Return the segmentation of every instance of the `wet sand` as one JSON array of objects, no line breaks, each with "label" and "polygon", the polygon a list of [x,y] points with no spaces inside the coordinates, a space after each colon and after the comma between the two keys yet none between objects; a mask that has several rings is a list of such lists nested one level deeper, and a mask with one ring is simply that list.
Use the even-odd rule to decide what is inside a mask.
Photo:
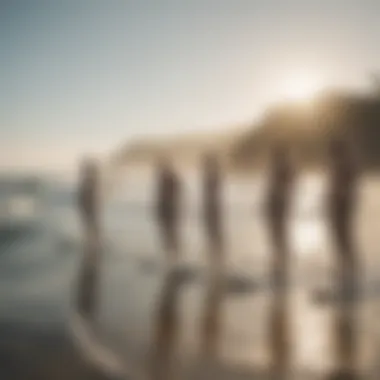
[{"label": "wet sand", "polygon": [[28,328],[10,322],[9,324],[2,323],[0,327],[0,334],[1,338],[0,347],[0,376],[2,379],[23,380],[61,380],[65,379],[82,380],[106,380],[107,378],[82,360],[68,335],[64,335],[55,330],[50,332],[38,330],[32,327]]},{"label": "wet sand", "polygon": [[[174,352],[176,379],[228,379],[269,378],[275,350],[283,345],[270,338],[270,324],[280,320],[278,330],[282,330],[283,308],[273,308],[273,296],[267,281],[271,250],[258,215],[246,207],[231,207],[228,222],[226,285],[217,294],[210,287],[207,254],[201,231],[193,219],[186,220],[183,229],[184,249],[182,267],[187,268],[187,280],[168,286],[168,277],[155,228],[146,209],[134,211],[131,218],[127,207],[117,215],[108,214],[102,258],[99,263],[99,308],[96,314],[85,321],[98,343],[117,355],[127,368],[133,364],[149,376],[152,364],[152,352],[159,346],[161,351]],[[103,375],[104,365],[89,361],[73,330],[73,307],[77,292],[83,248],[74,211],[54,210],[54,220],[60,222],[55,231],[23,240],[16,244],[2,245],[0,259],[0,373],[16,380],[37,379],[96,378]],[[331,289],[334,278],[331,247],[320,214],[315,217],[305,211],[292,220],[292,273],[293,285],[290,297],[289,340],[291,369],[293,379],[321,379],[331,375],[339,360],[334,340],[339,339],[339,331],[350,331],[350,321],[342,321],[336,302],[320,301],[315,295],[327,288]],[[362,379],[378,379],[365,374],[372,371],[378,360],[380,330],[377,322],[378,296],[374,283],[379,277],[380,262],[377,252],[377,231],[374,224],[380,215],[376,188],[372,188],[363,205],[358,231],[363,269],[362,282],[372,282],[371,289],[367,283],[367,298],[357,304],[358,315],[351,326],[359,338],[357,360]]]}]

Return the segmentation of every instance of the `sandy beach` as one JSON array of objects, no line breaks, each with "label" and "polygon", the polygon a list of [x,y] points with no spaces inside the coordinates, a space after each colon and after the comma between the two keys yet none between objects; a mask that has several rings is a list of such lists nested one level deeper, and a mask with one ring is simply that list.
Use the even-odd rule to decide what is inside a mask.
[{"label": "sandy beach", "polygon": [[[168,271],[148,202],[150,193],[126,192],[121,199],[110,202],[105,215],[101,258],[95,270],[99,277],[96,314],[81,316],[76,303],[83,258],[83,246],[79,223],[71,200],[51,203],[44,221],[35,231],[18,238],[2,241],[0,260],[0,372],[3,379],[85,379],[114,378],[118,372],[129,371],[147,379],[159,378],[153,369],[158,357],[163,378],[169,378],[172,370],[176,379],[230,379],[267,378],[273,365],[273,358],[281,359],[281,345],[272,331],[286,332],[292,379],[325,378],[336,366],[336,336],[342,316],[336,304],[323,294],[333,288],[332,252],[322,214],[319,208],[321,192],[308,193],[311,184],[303,183],[296,212],[291,223],[292,258],[291,273],[292,284],[286,306],[276,307],[268,279],[271,248],[255,202],[260,187],[248,182],[229,186],[226,197],[227,264],[221,276],[224,285],[216,288],[210,276],[206,249],[195,206],[190,208],[182,228],[183,248],[180,268],[173,272]],[[355,346],[356,369],[367,379],[377,361],[378,329],[376,317],[379,262],[376,253],[376,232],[373,221],[380,210],[376,197],[378,182],[371,182],[363,187],[363,201],[359,217],[358,240],[361,252],[363,297],[356,303],[354,321],[343,331],[355,331],[359,342]]]}]

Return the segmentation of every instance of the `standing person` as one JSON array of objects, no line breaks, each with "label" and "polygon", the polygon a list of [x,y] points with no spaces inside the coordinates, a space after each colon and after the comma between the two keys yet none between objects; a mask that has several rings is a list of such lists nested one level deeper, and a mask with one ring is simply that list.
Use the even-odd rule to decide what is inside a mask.
[{"label": "standing person", "polygon": [[276,282],[285,280],[285,277],[288,263],[287,230],[286,226],[289,212],[294,179],[294,170],[292,166],[286,146],[282,144],[278,144],[274,148],[272,155],[272,161],[270,171],[267,204],[267,216],[273,244],[274,248],[274,266],[273,270],[274,278]]},{"label": "standing person", "polygon": [[86,159],[82,165],[78,193],[78,207],[84,227],[84,242],[83,259],[81,264],[78,288],[78,307],[79,311],[88,317],[93,318],[96,311],[98,292],[97,288],[98,282],[98,270],[100,249],[99,212],[98,198],[99,196],[99,178],[97,164],[92,160]]},{"label": "standing person", "polygon": [[358,168],[348,143],[342,139],[337,139],[331,142],[330,150],[331,166],[327,206],[330,219],[330,223],[335,244],[338,256],[338,264],[341,275],[342,285],[348,285],[347,280],[355,286],[355,273],[357,268],[357,264],[352,239],[352,225],[356,202],[356,197],[358,177]]},{"label": "standing person", "polygon": [[177,259],[179,252],[179,241],[178,230],[181,186],[180,185],[180,181],[171,164],[166,160],[162,160],[159,165],[158,172],[157,210],[157,218],[163,238],[163,245],[169,256],[169,257]]},{"label": "standing person", "polygon": [[204,156],[203,165],[203,206],[205,229],[210,245],[210,251],[217,255],[222,248],[222,235],[221,194],[221,177],[220,166],[216,155],[208,154]]},{"label": "standing person", "polygon": [[273,365],[273,378],[280,379],[284,379],[288,376],[290,352],[290,347],[289,343],[291,340],[288,321],[289,315],[289,311],[287,295],[287,281],[289,262],[289,256],[287,238],[287,225],[291,203],[294,179],[294,169],[291,163],[288,150],[284,144],[279,144],[274,147],[272,154],[272,159],[269,177],[269,185],[267,197],[267,217],[273,245],[273,253],[272,280],[275,287],[274,291],[273,306],[271,316],[271,328],[270,330]]},{"label": "standing person", "polygon": [[86,233],[94,238],[98,232],[99,224],[99,208],[98,206],[99,198],[98,190],[99,186],[98,169],[95,161],[89,159],[85,159],[82,165],[80,175],[80,180],[78,192],[78,203],[80,215],[86,231]]}]

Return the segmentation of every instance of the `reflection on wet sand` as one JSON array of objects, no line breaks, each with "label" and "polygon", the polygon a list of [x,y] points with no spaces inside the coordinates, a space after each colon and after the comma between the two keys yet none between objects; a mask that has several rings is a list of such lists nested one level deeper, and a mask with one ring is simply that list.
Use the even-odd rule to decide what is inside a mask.
[{"label": "reflection on wet sand", "polygon": [[330,379],[342,379],[353,380],[358,378],[356,366],[357,354],[357,343],[355,331],[355,306],[350,302],[341,302],[337,308],[335,318],[335,330],[332,335],[334,341],[333,345],[335,349],[335,355],[336,369]]},{"label": "reflection on wet sand", "polygon": [[[273,379],[286,379],[289,375],[289,367],[292,345],[289,327],[289,314],[290,316],[289,293],[290,289],[289,284],[289,271],[288,239],[287,234],[282,231],[280,235],[283,235],[281,239],[274,237],[275,243],[273,247],[274,251],[273,254],[274,260],[272,270],[273,292],[269,315],[270,320],[269,329],[269,344],[272,360],[271,374]],[[272,233],[277,234],[274,227]]]},{"label": "reflection on wet sand", "polygon": [[273,299],[269,319],[270,317],[270,322],[269,326],[270,330],[269,338],[270,350],[272,358],[272,364],[271,373],[274,379],[286,379],[288,375],[291,350],[291,345],[289,329],[289,313],[288,298],[285,291],[275,292]]},{"label": "reflection on wet sand", "polygon": [[[181,324],[179,312],[179,305],[182,291],[185,281],[177,270],[171,270],[166,276],[158,300],[158,304],[153,333],[151,378],[166,380],[179,378],[179,370],[177,357],[178,339],[179,337]],[[200,350],[203,358],[211,359],[217,355],[221,330],[221,303],[224,289],[223,274],[220,266],[215,264],[212,268],[210,276],[205,298],[204,310],[202,314],[199,334]]]},{"label": "reflection on wet sand", "polygon": [[225,289],[225,283],[223,278],[222,267],[216,264],[210,274],[209,283],[206,292],[203,316],[201,323],[200,340],[200,345],[201,353],[204,354],[208,357],[213,358],[217,356],[220,343],[220,339],[222,326],[221,322],[222,310],[221,311],[223,297]]},{"label": "reflection on wet sand", "polygon": [[[338,289],[341,296],[338,296],[336,308],[334,315],[334,327],[332,335],[333,340],[332,344],[334,348],[336,369],[330,379],[349,379],[351,380],[358,379],[357,369],[358,347],[358,342],[356,334],[357,306],[359,301],[356,296],[356,290],[357,268],[350,267],[348,272],[343,262],[338,280],[339,284]],[[347,290],[347,284],[350,285]]]},{"label": "reflection on wet sand", "polygon": [[78,280],[77,309],[84,317],[91,321],[95,319],[98,305],[98,295],[99,273],[99,262],[100,246],[96,239],[90,239],[90,242],[85,243],[84,254],[79,272],[80,271]]},{"label": "reflection on wet sand", "polygon": [[178,304],[182,282],[176,271],[170,271],[164,280],[162,290],[158,302],[157,315],[154,324],[154,331],[152,356],[151,379],[166,380],[175,379],[175,360],[176,348],[179,330],[179,325]]}]

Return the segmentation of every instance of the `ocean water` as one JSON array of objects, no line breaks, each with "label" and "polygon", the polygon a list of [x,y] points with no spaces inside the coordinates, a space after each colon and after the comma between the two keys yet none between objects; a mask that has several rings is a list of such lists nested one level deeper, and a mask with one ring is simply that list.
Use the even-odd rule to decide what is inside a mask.
[{"label": "ocean water", "polygon": [[[91,321],[84,320],[79,328],[75,318],[80,269],[83,264],[83,235],[75,207],[75,192],[73,188],[52,186],[47,193],[45,206],[41,220],[32,230],[11,236],[0,236],[0,372],[21,380],[37,370],[48,378],[85,378],[80,368],[83,362],[94,367],[88,378],[95,378],[93,373],[126,372],[133,367],[132,377],[157,378],[151,368],[155,352],[170,352],[175,379],[210,378],[243,379],[264,374],[271,368],[276,347],[271,339],[271,321],[278,311],[272,304],[273,296],[267,279],[272,255],[270,242],[261,213],[262,200],[265,182],[259,178],[234,180],[226,183],[224,208],[226,268],[223,273],[226,286],[216,295],[210,282],[210,260],[200,218],[198,184],[192,179],[187,181],[183,211],[181,265],[187,279],[180,285],[170,280],[156,225],[152,213],[153,186],[151,181],[140,178],[133,181],[129,179],[105,198],[100,262],[97,269],[99,274],[98,311]],[[289,222],[291,255],[291,284],[286,325],[290,372],[297,378],[322,378],[337,366],[336,335],[339,312],[336,303],[328,296],[334,290],[334,255],[323,209],[324,179],[319,177],[308,176],[299,180],[295,196],[295,205]],[[356,236],[360,261],[361,294],[355,305],[355,316],[343,335],[349,336],[355,331],[355,367],[362,378],[376,378],[380,352],[378,318],[380,287],[379,237],[377,220],[380,215],[380,179],[365,178],[361,187]],[[205,322],[218,327],[215,352],[205,353]],[[73,368],[67,377],[58,377],[63,361],[55,359],[56,372],[46,364],[46,356],[51,357],[54,350],[56,357],[65,357],[64,369]],[[16,363],[24,363],[29,372],[18,374],[17,364],[10,366],[9,357]],[[86,321],[94,336],[82,332]],[[160,341],[157,331],[165,332]],[[49,367],[49,375],[45,375],[44,366]],[[94,355],[95,342],[100,348]],[[162,378],[170,378],[168,371]]]}]

